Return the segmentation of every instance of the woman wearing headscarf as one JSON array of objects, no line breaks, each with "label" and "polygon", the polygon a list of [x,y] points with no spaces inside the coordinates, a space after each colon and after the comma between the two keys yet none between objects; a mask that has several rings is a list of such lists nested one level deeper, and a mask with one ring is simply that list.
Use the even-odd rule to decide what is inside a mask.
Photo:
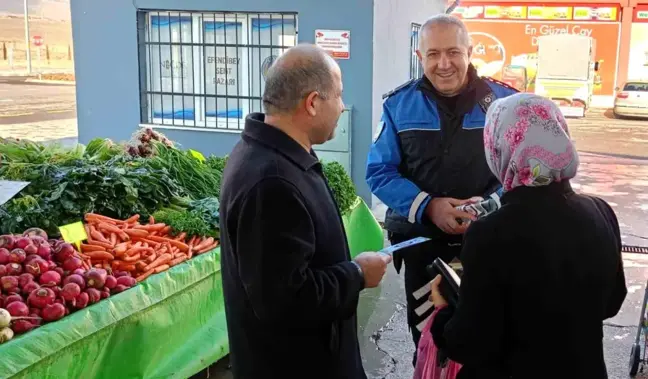
[{"label": "woman wearing headscarf", "polygon": [[569,180],[576,175],[579,163],[578,155],[570,137],[565,119],[553,102],[532,94],[518,94],[495,101],[489,108],[484,132],[485,150],[489,167],[502,183],[504,191],[500,210],[472,223],[465,234],[461,256],[463,271],[457,308],[449,307],[439,292],[440,276],[433,281],[431,299],[439,310],[432,324],[433,341],[446,357],[463,365],[457,378],[591,379],[608,378],[603,352],[603,320],[616,316],[627,294],[621,254],[621,241],[618,221],[612,208],[601,198],[574,193]]}]

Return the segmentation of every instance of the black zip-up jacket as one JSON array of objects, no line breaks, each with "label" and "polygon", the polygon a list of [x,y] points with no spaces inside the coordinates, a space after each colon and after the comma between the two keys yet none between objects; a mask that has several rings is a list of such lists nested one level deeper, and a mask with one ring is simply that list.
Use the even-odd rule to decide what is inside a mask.
[{"label": "black zip-up jacket", "polygon": [[369,153],[366,180],[373,193],[389,207],[384,225],[389,231],[411,237],[422,236],[454,240],[437,228],[424,214],[425,207],[433,197],[449,197],[464,199],[476,196],[486,196],[500,189],[501,185],[488,168],[484,154],[483,133],[486,111],[493,100],[517,93],[515,89],[489,78],[480,78],[474,68],[469,66],[469,84],[461,94],[454,98],[445,98],[440,96],[426,77],[409,82],[386,95],[381,123]]}]

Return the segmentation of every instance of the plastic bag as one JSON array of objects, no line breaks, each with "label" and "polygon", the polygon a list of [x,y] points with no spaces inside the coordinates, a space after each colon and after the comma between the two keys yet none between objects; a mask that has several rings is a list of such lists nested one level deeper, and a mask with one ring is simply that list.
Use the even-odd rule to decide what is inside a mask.
[{"label": "plastic bag", "polygon": [[437,308],[431,315],[422,331],[422,334],[418,344],[416,365],[413,379],[455,379],[462,365],[448,359],[441,362],[439,358],[439,350],[435,344],[431,332],[431,327],[435,317],[441,308]]}]

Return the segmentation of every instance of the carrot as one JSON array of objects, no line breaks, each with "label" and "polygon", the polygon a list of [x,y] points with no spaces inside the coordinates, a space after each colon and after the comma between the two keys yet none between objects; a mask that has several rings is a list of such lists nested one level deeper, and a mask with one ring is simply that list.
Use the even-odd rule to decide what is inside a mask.
[{"label": "carrot", "polygon": [[85,216],[85,220],[88,222],[99,220],[102,222],[106,222],[110,223],[117,224],[123,223],[123,221],[115,219],[105,216],[93,213],[87,213]]},{"label": "carrot", "polygon": [[111,250],[115,247],[112,244],[98,241],[93,241],[93,242],[88,245],[90,245],[102,247],[105,249],[103,250]]},{"label": "carrot", "polygon": [[105,251],[92,251],[94,252],[90,252],[86,253],[87,256],[94,260],[107,260],[111,261],[114,260],[114,256],[111,254]]},{"label": "carrot", "polygon": [[92,242],[93,240],[92,235],[91,237],[91,233],[90,226],[88,224],[84,224],[84,228],[86,232],[88,242]]},{"label": "carrot", "polygon": [[100,251],[106,251],[106,247],[105,249],[104,247],[92,244],[81,244],[81,251],[85,253],[85,252]]},{"label": "carrot", "polygon": [[110,242],[112,245],[116,245],[117,243],[117,235],[115,233],[111,233],[110,236]]},{"label": "carrot", "polygon": [[90,268],[90,267],[87,261],[85,260],[83,260],[82,263],[83,268],[87,270],[91,269]]},{"label": "carrot", "polygon": [[109,263],[106,261],[103,262],[103,268],[106,270],[110,270],[111,268],[109,267],[111,267]]},{"label": "carrot", "polygon": [[188,259],[191,259],[193,256],[193,247],[190,247],[188,252],[187,253]]},{"label": "carrot", "polygon": [[124,223],[128,224],[135,223],[139,220],[140,216],[139,214],[136,214],[132,216],[124,221]]},{"label": "carrot", "polygon": [[113,252],[116,256],[123,255],[127,250],[129,245],[128,242],[124,242],[115,246]]},{"label": "carrot", "polygon": [[151,263],[150,264],[146,266],[145,271],[152,269],[161,265],[165,265],[173,259],[173,255],[166,253],[165,253],[161,255]]},{"label": "carrot", "polygon": [[138,262],[136,261],[140,260],[140,254],[138,253],[131,256],[127,256],[122,258],[123,261],[126,262],[132,263],[133,262]]},{"label": "carrot", "polygon": [[196,254],[202,254],[210,251],[214,249],[219,246],[219,241],[216,241],[212,243],[212,244],[205,247],[198,251],[196,251]]},{"label": "carrot", "polygon": [[171,267],[167,264],[163,264],[155,268],[154,271],[155,273],[159,273],[167,270]]},{"label": "carrot", "polygon": [[90,233],[93,239],[97,240],[98,241],[106,243],[110,243],[111,242],[107,239],[105,237],[101,232],[96,229],[94,225],[90,225]]},{"label": "carrot", "polygon": [[123,230],[116,226],[108,223],[102,222],[98,224],[98,228],[103,231],[109,233],[114,233],[118,235],[121,239],[126,241],[130,239],[129,238],[127,234],[125,234],[124,230]]},{"label": "carrot", "polygon": [[166,227],[166,224],[162,223],[157,223],[157,224],[137,225],[133,228],[138,229],[149,231],[149,232],[160,231]]},{"label": "carrot", "polygon": [[120,270],[129,272],[133,271],[137,270],[136,269],[135,265],[129,265],[123,264],[125,265],[120,265]]},{"label": "carrot", "polygon": [[174,240],[179,241],[183,241],[186,237],[186,232],[183,232],[181,233],[177,236],[174,238]]},{"label": "carrot", "polygon": [[165,243],[163,242],[168,242],[173,246],[178,247],[179,250],[183,252],[188,251],[189,247],[188,245],[182,242],[167,238],[163,237],[153,236],[151,236],[148,238],[156,242],[160,242]]},{"label": "carrot", "polygon": [[197,236],[193,236],[189,242],[189,244],[188,242],[189,246],[193,246],[195,243]]},{"label": "carrot", "polygon": [[210,237],[202,240],[199,244],[195,246],[196,251],[200,251],[205,247],[210,245],[213,244],[214,240],[214,238]]},{"label": "carrot", "polygon": [[139,282],[143,281],[144,280],[154,273],[155,269],[151,269],[143,273],[136,278],[136,281]]},{"label": "carrot", "polygon": [[171,229],[171,227],[169,226],[167,226],[165,227],[158,232],[162,235],[165,235],[169,233]]},{"label": "carrot", "polygon": [[183,262],[186,260],[187,260],[187,256],[183,254],[182,255],[176,258],[169,262],[169,266],[173,267],[174,266]]},{"label": "carrot", "polygon": [[[156,260],[158,256],[159,255],[154,253],[145,258],[145,262],[150,264]],[[145,271],[144,269],[143,271]]]},{"label": "carrot", "polygon": [[145,238],[149,236],[149,232],[145,230],[139,229],[127,229],[123,231],[126,234],[131,237],[134,237]]}]

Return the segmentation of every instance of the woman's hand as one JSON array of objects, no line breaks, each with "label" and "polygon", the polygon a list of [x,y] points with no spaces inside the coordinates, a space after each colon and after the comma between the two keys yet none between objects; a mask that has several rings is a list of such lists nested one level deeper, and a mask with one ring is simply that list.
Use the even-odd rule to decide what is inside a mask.
[{"label": "woman's hand", "polygon": [[439,288],[442,278],[440,275],[437,275],[434,280],[430,283],[431,285],[431,293],[429,298],[433,303],[435,308],[440,308],[448,305],[447,301],[442,296]]}]

